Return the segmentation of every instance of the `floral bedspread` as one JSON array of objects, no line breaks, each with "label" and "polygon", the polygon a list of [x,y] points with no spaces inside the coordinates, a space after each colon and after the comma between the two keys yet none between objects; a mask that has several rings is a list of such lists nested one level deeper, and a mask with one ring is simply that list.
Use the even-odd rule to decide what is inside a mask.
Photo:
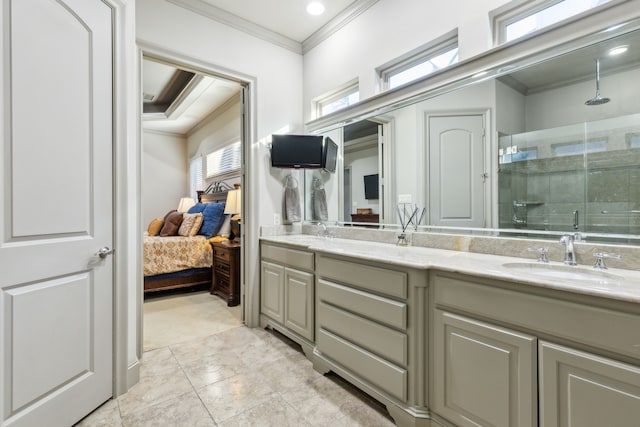
[{"label": "floral bedspread", "polygon": [[148,236],[144,236],[144,276],[149,276],[158,274],[169,273],[192,268],[203,268],[212,266],[212,248],[207,239],[202,235],[190,237],[174,236],[170,237]]}]

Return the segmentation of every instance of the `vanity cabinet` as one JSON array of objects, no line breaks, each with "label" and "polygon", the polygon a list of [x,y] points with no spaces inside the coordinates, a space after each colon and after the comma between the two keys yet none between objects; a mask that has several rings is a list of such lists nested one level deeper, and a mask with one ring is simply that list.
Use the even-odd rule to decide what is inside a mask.
[{"label": "vanity cabinet", "polygon": [[314,253],[287,247],[262,243],[261,248],[261,321],[264,325],[269,324],[300,343],[300,337],[309,342],[314,342]]},{"label": "vanity cabinet", "polygon": [[537,342],[534,336],[518,332],[436,309],[434,315],[434,365],[433,382],[436,392],[433,396],[432,409],[459,426],[532,427],[536,425],[537,403],[536,382],[536,362]]},{"label": "vanity cabinet", "polygon": [[637,344],[640,328],[640,311],[636,304],[618,302],[546,289],[526,287],[519,284],[432,270],[429,277],[433,314],[431,351],[433,379],[431,385],[432,411],[458,426],[526,426],[565,427],[628,426],[631,420],[640,420],[640,348]]},{"label": "vanity cabinet", "polygon": [[343,257],[318,253],[316,271],[316,344],[314,363],[317,369],[323,371],[332,370],[344,376],[386,404],[391,414],[398,423],[407,412],[401,412],[411,406],[414,414],[419,413],[416,409],[426,405],[426,389],[427,373],[425,367],[417,361],[424,360],[426,352],[426,334],[424,328],[426,317],[426,272]]},{"label": "vanity cabinet", "polygon": [[540,425],[546,427],[558,426],[563,427],[628,427],[632,420],[640,426],[640,368],[603,357],[547,342],[541,341],[539,354],[540,362]]}]

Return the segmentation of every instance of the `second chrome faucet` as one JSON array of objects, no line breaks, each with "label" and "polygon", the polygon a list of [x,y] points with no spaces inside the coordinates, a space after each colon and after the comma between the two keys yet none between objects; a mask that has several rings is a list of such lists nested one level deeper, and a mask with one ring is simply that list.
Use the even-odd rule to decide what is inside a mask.
[{"label": "second chrome faucet", "polygon": [[575,239],[580,240],[581,236],[579,233],[571,234],[568,233],[563,235],[560,239],[560,243],[565,245],[564,263],[568,265],[577,265],[576,256],[574,246]]}]

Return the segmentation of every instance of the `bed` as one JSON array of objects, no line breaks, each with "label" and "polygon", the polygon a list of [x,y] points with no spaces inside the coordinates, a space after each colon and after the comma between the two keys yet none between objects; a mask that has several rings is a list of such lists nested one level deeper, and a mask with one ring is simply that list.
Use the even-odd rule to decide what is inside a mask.
[{"label": "bed", "polygon": [[[211,286],[212,280],[212,267],[213,253],[208,235],[198,235],[192,236],[156,236],[148,235],[144,237],[144,258],[143,262],[144,270],[144,293],[191,287],[202,285]],[[198,195],[199,203],[190,210],[198,211],[198,205],[212,203],[219,204],[225,202],[229,188],[217,186],[212,193],[202,193]],[[168,220],[169,212],[162,221]],[[205,228],[206,218],[201,227]],[[224,235],[223,226],[220,232]],[[224,239],[221,235],[217,240]]]}]

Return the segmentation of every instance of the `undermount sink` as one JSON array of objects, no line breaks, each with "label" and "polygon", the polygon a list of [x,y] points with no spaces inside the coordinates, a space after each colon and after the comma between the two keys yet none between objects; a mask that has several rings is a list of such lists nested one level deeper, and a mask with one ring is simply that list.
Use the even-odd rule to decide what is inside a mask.
[{"label": "undermount sink", "polygon": [[554,279],[558,279],[582,281],[586,281],[600,283],[609,283],[619,281],[622,277],[614,274],[599,270],[582,268],[563,265],[547,264],[543,263],[519,263],[504,263],[503,267],[523,274],[539,276]]}]

